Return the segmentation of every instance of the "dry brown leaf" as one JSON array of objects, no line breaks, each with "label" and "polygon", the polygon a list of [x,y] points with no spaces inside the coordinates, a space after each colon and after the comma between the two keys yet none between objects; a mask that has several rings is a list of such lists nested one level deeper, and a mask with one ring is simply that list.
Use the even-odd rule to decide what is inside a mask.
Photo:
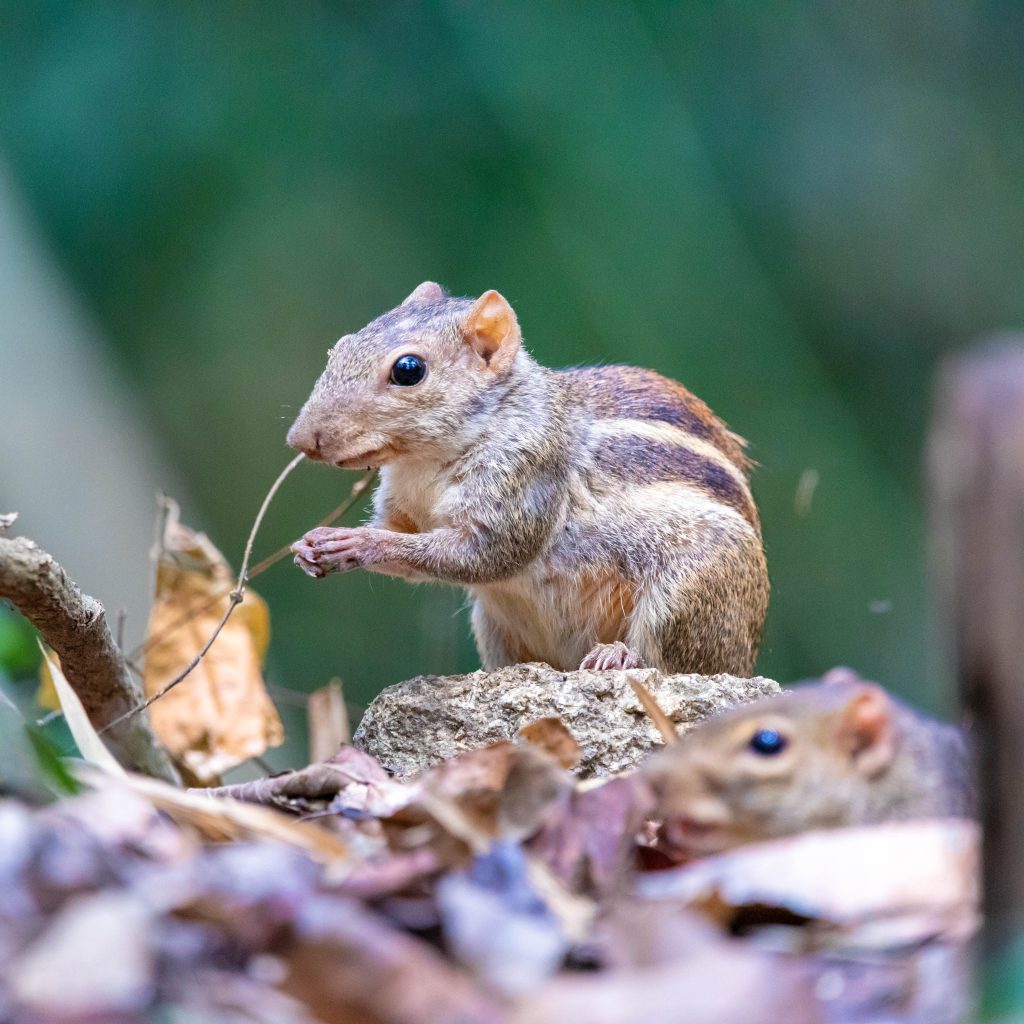
[{"label": "dry brown leaf", "polygon": [[[573,780],[547,752],[531,744],[500,742],[485,748],[468,751],[437,765],[418,779],[422,787],[414,803],[434,817],[436,810],[443,815],[448,802],[460,811],[460,820],[470,825],[475,836],[482,837],[485,845],[496,837],[520,839],[535,832],[540,826],[546,810],[558,800],[561,794],[572,788]],[[445,828],[475,849],[474,842],[460,831],[461,825],[449,827],[443,822]]]},{"label": "dry brown leaf", "polygon": [[[150,711],[152,725],[159,738],[201,783],[213,782],[225,771],[283,742],[283,727],[263,682],[261,666],[269,639],[269,615],[264,601],[250,589],[203,659],[182,683],[153,704]],[[143,685],[147,697],[157,693],[180,672],[203,646],[227,609],[233,578],[229,564],[204,534],[192,530],[180,523],[178,505],[167,499],[163,537],[157,552],[156,597],[150,614],[148,634],[155,641],[146,648]],[[178,623],[195,613],[183,626]]]},{"label": "dry brown leaf", "polygon": [[703,910],[720,919],[731,919],[741,907],[780,908],[796,916],[832,925],[837,942],[884,949],[937,938],[958,942],[971,936],[978,925],[980,829],[975,822],[963,818],[916,821],[823,831],[748,846],[673,869],[640,875],[635,885],[641,898],[678,900]]},{"label": "dry brown leaf", "polygon": [[[35,698],[36,703],[39,707],[48,711],[57,711],[61,710],[60,702],[49,667],[48,659],[44,656],[39,666],[38,673],[38,685]],[[59,658],[55,652],[49,653],[59,667]]]},{"label": "dry brown leaf", "polygon": [[570,770],[580,763],[581,749],[574,736],[557,716],[549,716],[530,723],[519,730],[519,737],[541,748],[551,755],[563,769]]},{"label": "dry brown leaf", "polygon": [[57,656],[39,644],[57,702],[57,707],[63,711],[65,720],[82,757],[87,761],[111,776],[125,776],[125,770],[110,751],[92,725],[77,695],[64,676]]},{"label": "dry brown leaf", "polygon": [[334,679],[326,686],[314,691],[309,695],[308,712],[310,763],[326,762],[344,745],[352,741],[349,720],[340,679]]},{"label": "dry brown leaf", "polygon": [[322,900],[303,913],[279,956],[286,968],[279,988],[307,1006],[321,1024],[409,1024],[416,1022],[492,1024],[505,1024],[508,1017],[503,1007],[476,987],[469,979],[431,947],[388,926],[384,919],[347,899]]},{"label": "dry brown leaf", "polygon": [[347,868],[351,852],[342,839],[314,822],[299,822],[287,815],[272,809],[193,791],[183,791],[154,778],[128,773],[117,779],[90,766],[83,766],[78,773],[86,783],[100,788],[119,784],[144,797],[155,807],[168,815],[178,824],[193,828],[205,838],[215,841],[262,840],[281,843],[304,850],[314,859],[337,868]]},{"label": "dry brown leaf", "polygon": [[349,746],[343,746],[331,759],[304,768],[227,786],[195,790],[197,793],[282,809],[297,814],[314,814],[326,811],[358,817],[388,817],[407,805],[418,793],[418,783],[393,780],[372,756]]},{"label": "dry brown leaf", "polygon": [[675,725],[640,680],[630,674],[628,680],[642,707],[657,729],[666,745],[671,745],[677,742],[679,738]]},{"label": "dry brown leaf", "polygon": [[715,946],[683,962],[647,968],[580,974],[561,974],[517,1003],[511,1024],[639,1024],[781,1024],[823,1024],[826,1020],[814,997],[813,978],[801,964],[734,945]]},{"label": "dry brown leaf", "polygon": [[528,848],[573,892],[607,897],[624,883],[635,856],[634,838],[650,808],[650,796],[640,777],[635,775],[602,781],[600,786],[580,786],[570,792],[556,813],[547,815],[540,831],[528,841]]},{"label": "dry brown leaf", "polygon": [[[510,770],[516,758],[515,744],[501,742],[486,748],[468,751],[437,765],[421,778],[422,790],[415,802],[430,815],[438,819],[446,830],[479,852],[498,834],[498,816]],[[454,823],[443,820],[450,803],[459,813]]]}]

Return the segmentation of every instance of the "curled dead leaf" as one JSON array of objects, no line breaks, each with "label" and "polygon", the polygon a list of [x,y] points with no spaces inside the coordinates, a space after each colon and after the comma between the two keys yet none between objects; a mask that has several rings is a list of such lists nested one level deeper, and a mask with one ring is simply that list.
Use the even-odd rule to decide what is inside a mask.
[{"label": "curled dead leaf", "polygon": [[579,764],[581,757],[581,748],[572,734],[558,717],[550,716],[537,720],[522,727],[519,731],[518,736],[548,752],[563,769],[571,770]]},{"label": "curled dead leaf", "polygon": [[[243,601],[217,637],[209,651],[185,681],[153,704],[150,711],[153,728],[162,741],[200,783],[214,782],[224,771],[283,742],[283,727],[263,682],[261,667],[269,639],[269,613],[263,600],[249,589]],[[228,563],[206,536],[182,525],[177,504],[167,498],[163,535],[156,554],[157,564],[156,596],[150,615],[142,684],[147,697],[159,692],[190,661],[207,640],[227,608],[234,579]]]},{"label": "curled dead leaf", "polygon": [[54,691],[58,708],[63,712],[65,720],[81,755],[86,761],[112,776],[125,776],[125,770],[106,746],[104,742],[92,725],[77,695],[64,676],[55,653],[48,651],[40,642],[40,649],[43,655],[43,664],[47,666],[47,673]]},{"label": "curled dead leaf", "polygon": [[975,822],[964,819],[936,819],[823,831],[747,846],[677,868],[641,874],[635,882],[640,897],[681,901],[723,922],[735,922],[737,913],[747,908],[777,908],[798,919],[824,924],[817,932],[825,945],[889,948],[939,939],[962,942],[973,934],[979,923],[980,829]]},{"label": "curled dead leaf", "polygon": [[309,730],[309,754],[311,763],[328,761],[343,745],[351,742],[351,730],[341,680],[335,679],[309,695],[307,714]]},{"label": "curled dead leaf", "polygon": [[219,842],[239,840],[263,840],[287,845],[304,851],[317,861],[344,869],[350,859],[350,851],[342,839],[313,822],[300,822],[275,810],[209,794],[205,791],[183,791],[159,780],[139,775],[124,773],[119,779],[105,773],[100,776],[94,766],[85,766],[78,772],[85,783],[102,788],[119,784],[144,798],[179,824],[194,829],[205,838]]}]

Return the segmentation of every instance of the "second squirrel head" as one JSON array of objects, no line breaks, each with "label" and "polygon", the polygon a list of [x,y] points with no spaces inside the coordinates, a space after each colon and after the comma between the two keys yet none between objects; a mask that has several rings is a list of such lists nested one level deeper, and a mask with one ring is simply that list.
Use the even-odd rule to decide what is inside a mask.
[{"label": "second squirrel head", "polygon": [[288,433],[288,444],[315,460],[351,469],[382,465],[401,455],[449,452],[473,414],[487,409],[487,393],[508,376],[520,349],[521,337],[517,319],[509,303],[493,289],[475,300],[449,297],[438,284],[424,281],[399,306],[382,315],[356,333],[342,337],[329,353],[328,364]]},{"label": "second squirrel head", "polygon": [[896,705],[880,686],[860,679],[849,669],[835,669],[823,681],[728,710],[705,721],[650,761],[644,770],[654,791],[667,847],[695,856],[716,853],[746,842],[776,838],[811,829],[860,824],[872,799],[871,793],[890,770],[898,753],[899,740],[895,723]]}]

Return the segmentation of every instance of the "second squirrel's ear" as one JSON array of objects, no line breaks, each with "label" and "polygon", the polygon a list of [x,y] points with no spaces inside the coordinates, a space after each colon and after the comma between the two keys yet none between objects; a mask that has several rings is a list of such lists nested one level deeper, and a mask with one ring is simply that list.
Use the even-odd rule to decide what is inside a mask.
[{"label": "second squirrel's ear", "polygon": [[849,756],[856,770],[870,776],[878,773],[886,768],[894,756],[895,740],[892,719],[892,704],[890,698],[881,687],[870,683],[860,683],[854,689],[849,700],[840,713],[839,740],[842,747]]},{"label": "second squirrel's ear", "polygon": [[855,670],[846,666],[837,666],[827,671],[821,678],[821,683],[828,685],[840,685],[838,686],[857,684],[864,681]]},{"label": "second squirrel's ear", "polygon": [[478,299],[468,313],[462,325],[463,338],[483,360],[492,371],[502,371],[510,366],[520,345],[521,335],[516,315],[507,300],[495,290],[489,290]]},{"label": "second squirrel's ear", "polygon": [[440,285],[431,281],[425,281],[418,285],[414,290],[402,303],[403,306],[413,303],[434,303],[440,301],[444,296],[444,291]]}]

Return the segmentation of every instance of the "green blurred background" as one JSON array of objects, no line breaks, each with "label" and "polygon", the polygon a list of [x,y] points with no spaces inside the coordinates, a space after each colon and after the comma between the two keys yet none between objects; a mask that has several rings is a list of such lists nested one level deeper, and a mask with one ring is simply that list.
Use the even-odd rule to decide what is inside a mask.
[{"label": "green blurred background", "polygon": [[[759,670],[787,682],[847,662],[931,710],[945,707],[949,687],[929,631],[920,464],[932,370],[941,352],[1024,320],[1024,5],[996,0],[858,4],[649,2],[288,4],[21,2],[0,7],[0,153],[10,185],[95,332],[97,358],[113,359],[124,401],[141,415],[192,521],[236,562],[260,500],[288,456],[283,436],[337,337],[397,303],[425,277],[466,295],[496,286],[515,304],[531,351],[547,365],[618,360],[652,367],[687,384],[751,442],[774,596]],[[410,674],[467,671],[478,665],[459,593],[357,573],[315,584],[286,561],[258,581],[274,619],[268,675],[276,685],[307,691],[340,674],[353,705]],[[299,535],[343,498],[355,476],[304,465],[281,491],[257,545],[257,556]],[[60,440],[13,426],[2,440],[46,468]],[[87,489],[52,474],[48,497],[73,517]],[[31,500],[0,483],[0,504],[14,509]],[[121,552],[126,569],[145,571],[146,549]],[[48,536],[48,547],[73,569],[75,553]],[[11,617],[0,623],[14,652]]]}]

